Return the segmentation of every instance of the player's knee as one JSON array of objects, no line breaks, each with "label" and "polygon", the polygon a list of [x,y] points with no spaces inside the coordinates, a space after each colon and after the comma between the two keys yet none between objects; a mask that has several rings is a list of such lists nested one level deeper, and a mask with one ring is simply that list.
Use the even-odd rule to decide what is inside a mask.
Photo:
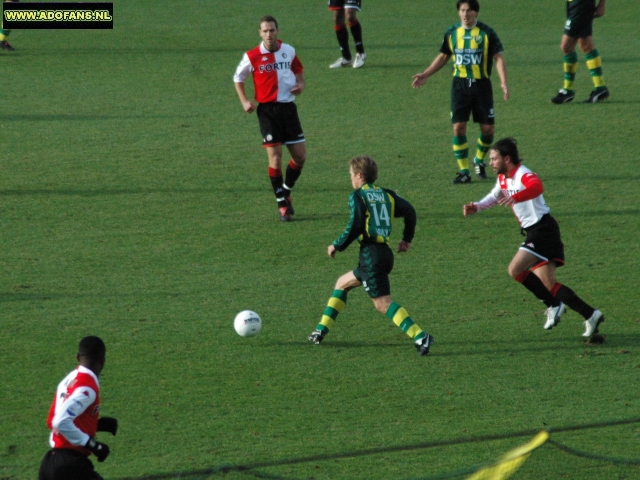
[{"label": "player's knee", "polygon": [[524,272],[512,265],[509,265],[508,269],[508,273],[513,279],[517,281],[522,281],[518,279]]}]

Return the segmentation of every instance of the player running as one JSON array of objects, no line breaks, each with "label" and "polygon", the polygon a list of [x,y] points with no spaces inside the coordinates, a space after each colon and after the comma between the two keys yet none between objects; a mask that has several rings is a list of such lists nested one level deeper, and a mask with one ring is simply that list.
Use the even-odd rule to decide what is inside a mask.
[{"label": "player running", "polygon": [[415,233],[416,215],[414,207],[392,190],[382,188],[374,184],[378,176],[378,166],[372,158],[365,156],[351,158],[349,163],[351,182],[354,190],[349,199],[351,217],[346,229],[338,239],[328,246],[328,255],[333,259],[337,251],[343,251],[357,238],[360,244],[359,263],[356,269],[346,273],[337,280],[335,288],[317,328],[307,339],[313,343],[320,344],[329,331],[338,315],[346,306],[347,292],[362,285],[371,298],[377,310],[386,315],[404,332],[414,340],[418,355],[423,356],[428,354],[434,338],[417,326],[405,309],[390,298],[390,284],[388,276],[393,268],[394,255],[389,245],[393,218],[404,217],[403,237],[398,246],[399,253],[408,251]]},{"label": "player running", "polygon": [[479,202],[472,202],[463,206],[463,213],[465,217],[498,205],[510,206],[527,237],[513,258],[508,268],[510,276],[523,285],[547,306],[547,318],[543,328],[550,330],[559,323],[566,305],[583,316],[585,329],[583,337],[589,337],[598,332],[598,327],[604,320],[603,314],[586,303],[570,288],[556,281],[556,269],[564,265],[564,247],[561,239],[559,226],[551,215],[542,195],[544,186],[538,176],[521,163],[515,139],[505,138],[495,143],[490,150],[490,165],[498,176],[496,184],[490,193]]}]

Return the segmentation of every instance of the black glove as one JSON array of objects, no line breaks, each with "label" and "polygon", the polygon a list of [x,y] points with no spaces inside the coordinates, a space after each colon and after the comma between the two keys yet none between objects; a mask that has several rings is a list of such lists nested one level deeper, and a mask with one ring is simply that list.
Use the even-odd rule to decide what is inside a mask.
[{"label": "black glove", "polygon": [[117,419],[110,417],[100,417],[98,421],[97,428],[97,432],[108,432],[115,436],[118,428],[118,423]]},{"label": "black glove", "polygon": [[89,438],[88,442],[85,444],[85,448],[87,448],[98,458],[98,462],[102,462],[106,459],[110,452],[108,445],[97,441],[93,438]]}]

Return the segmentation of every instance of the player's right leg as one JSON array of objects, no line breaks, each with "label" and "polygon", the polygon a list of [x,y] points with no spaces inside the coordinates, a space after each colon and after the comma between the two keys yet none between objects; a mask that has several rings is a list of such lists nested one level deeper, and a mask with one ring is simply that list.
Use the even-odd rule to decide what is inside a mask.
[{"label": "player's right leg", "polygon": [[277,203],[281,221],[285,222],[290,221],[291,217],[287,207],[289,207],[287,197],[288,193],[284,187],[283,175],[281,166],[282,162],[282,145],[274,145],[265,147],[267,151],[269,162],[268,174]]},{"label": "player's right leg", "polygon": [[341,57],[329,66],[331,68],[338,68],[351,65],[353,61],[349,45],[349,34],[345,20],[344,0],[329,0],[329,9],[332,10],[334,19],[334,29],[341,51]]},{"label": "player's right leg", "polygon": [[459,172],[452,182],[454,184],[463,184],[471,182],[471,178],[469,164],[469,149],[467,137],[467,126],[472,110],[472,101],[471,88],[467,79],[459,78],[453,78],[451,92],[451,119],[453,131],[452,147],[459,168]]},{"label": "player's right leg", "polygon": [[469,160],[469,147],[466,132],[467,126],[467,122],[461,122],[453,124],[453,129],[452,148],[460,171],[451,183],[455,184],[471,183]]},{"label": "player's right leg", "polygon": [[341,276],[336,283],[334,291],[330,298],[319,323],[314,331],[309,335],[308,340],[315,344],[320,344],[331,328],[339,313],[343,310],[346,305],[348,291],[363,285],[356,277],[353,271],[350,271]]},{"label": "player's right leg", "polygon": [[551,99],[551,103],[558,104],[569,103],[575,98],[574,80],[578,65],[578,60],[576,52],[576,47],[578,39],[565,34],[562,37],[560,48],[564,56],[563,65],[564,77],[563,86],[558,92],[556,96]]}]

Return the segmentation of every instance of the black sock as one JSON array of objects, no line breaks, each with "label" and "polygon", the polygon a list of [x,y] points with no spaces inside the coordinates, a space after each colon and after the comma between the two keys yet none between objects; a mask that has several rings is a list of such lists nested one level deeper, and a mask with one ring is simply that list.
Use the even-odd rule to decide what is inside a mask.
[{"label": "black sock", "polygon": [[576,295],[574,291],[568,287],[557,282],[552,291],[555,295],[556,298],[565,304],[570,308],[580,314],[583,318],[588,319],[593,315],[595,309],[589,305]]},{"label": "black sock", "polygon": [[347,60],[351,60],[352,57],[349,46],[349,39],[348,32],[345,25],[340,27],[336,27],[336,34],[340,48],[342,52],[342,57]]},{"label": "black sock", "polygon": [[354,39],[357,52],[361,54],[365,52],[362,39],[362,29],[358,20],[353,24],[349,25],[351,33]]},{"label": "black sock", "polygon": [[285,189],[283,187],[283,178],[281,170],[269,167],[269,176],[276,199],[279,207],[283,206],[287,206],[286,196],[287,196]]},{"label": "black sock", "polygon": [[292,190],[300,176],[301,175],[302,167],[297,165],[292,159],[286,167],[286,177],[285,183],[286,187],[289,191]]},{"label": "black sock", "polygon": [[529,271],[527,271],[517,277],[516,280],[529,290],[548,307],[557,307],[560,302],[545,286],[539,277]]}]

